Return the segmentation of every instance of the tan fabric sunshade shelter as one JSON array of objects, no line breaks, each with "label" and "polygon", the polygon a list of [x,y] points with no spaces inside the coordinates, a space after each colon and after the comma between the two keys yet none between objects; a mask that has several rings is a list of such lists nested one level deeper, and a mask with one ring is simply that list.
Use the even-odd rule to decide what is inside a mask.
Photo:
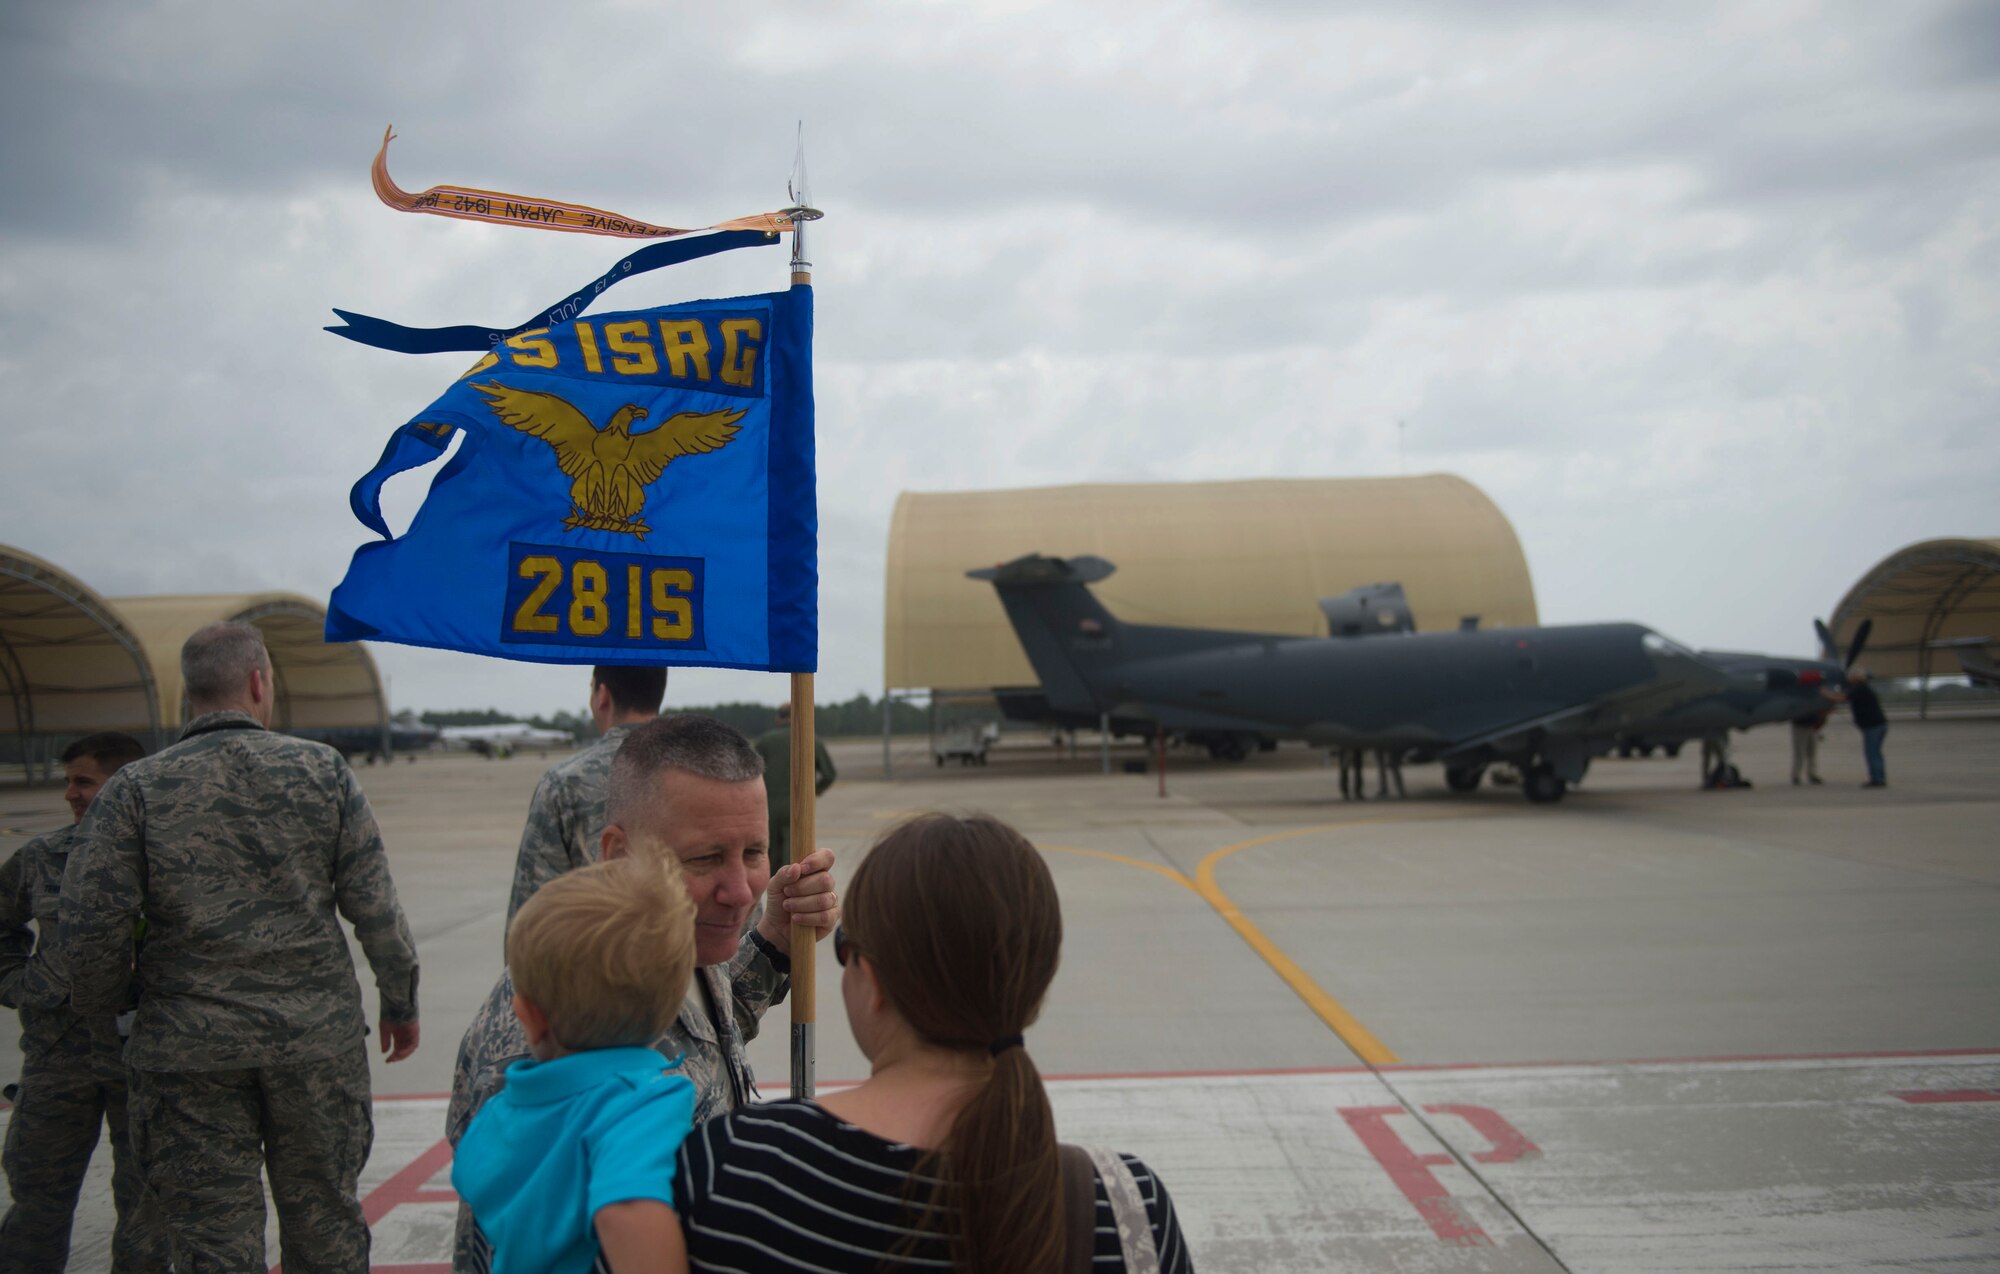
[{"label": "tan fabric sunshade shelter", "polygon": [[1843,651],[1863,618],[1874,622],[1862,662],[1877,677],[1950,676],[1961,671],[1957,650],[1984,651],[1988,659],[2000,643],[2000,538],[1930,540],[1910,545],[1888,556],[1859,580],[1839,603],[1830,624]]},{"label": "tan fabric sunshade shelter", "polygon": [[278,693],[272,725],[280,731],[387,725],[388,711],[378,671],[367,649],[359,643],[328,644],[324,639],[325,611],[320,604],[298,594],[274,592],[232,595],[177,595],[122,598],[115,603],[144,642],[159,688],[163,719],[173,731],[187,719],[179,667],[180,648],[196,630],[214,621],[237,620],[253,623],[262,631],[272,660]]},{"label": "tan fabric sunshade shelter", "polygon": [[1093,589],[1115,615],[1134,622],[1305,635],[1327,631],[1316,600],[1377,582],[1401,582],[1421,630],[1456,628],[1462,616],[1478,615],[1484,627],[1534,625],[1538,617],[1528,569],[1512,526],[1488,497],[1459,476],[1440,474],[1414,477],[1260,480],[1155,484],[1099,484],[992,491],[901,494],[894,510],[889,542],[885,607],[885,688],[964,691],[1038,684],[991,585],[965,578],[965,571],[1036,552],[1065,557],[1089,553],[1113,561],[1118,573]]},{"label": "tan fabric sunshade shelter", "polygon": [[120,609],[60,568],[21,549],[0,545],[0,682],[8,701],[0,718],[0,734],[11,733],[21,742],[114,729],[128,732],[157,745],[164,720],[157,683],[140,638]]},{"label": "tan fabric sunshade shelter", "polygon": [[262,632],[272,659],[278,693],[272,725],[279,730],[387,729],[388,712],[380,676],[369,652],[359,643],[329,644],[324,639],[325,609],[307,597],[290,593],[139,597],[107,600],[61,568],[25,551],[0,544],[0,751],[16,756],[30,770],[51,768],[55,742],[102,730],[125,730],[157,748],[171,742],[187,717],[179,666],[180,647],[198,628],[224,619],[254,623]]}]

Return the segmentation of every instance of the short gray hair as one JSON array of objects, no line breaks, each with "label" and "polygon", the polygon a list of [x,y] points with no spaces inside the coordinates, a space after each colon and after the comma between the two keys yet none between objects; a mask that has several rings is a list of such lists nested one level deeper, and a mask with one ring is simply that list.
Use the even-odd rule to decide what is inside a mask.
[{"label": "short gray hair", "polygon": [[227,621],[206,625],[187,638],[180,657],[184,697],[190,705],[201,704],[232,703],[242,698],[251,672],[272,668],[262,632],[249,622]]},{"label": "short gray hair", "polygon": [[672,769],[723,783],[745,783],[764,776],[764,760],[744,735],[717,719],[700,714],[682,713],[657,718],[636,727],[619,748],[611,768],[607,787],[606,822],[624,827],[654,799],[661,774]]}]

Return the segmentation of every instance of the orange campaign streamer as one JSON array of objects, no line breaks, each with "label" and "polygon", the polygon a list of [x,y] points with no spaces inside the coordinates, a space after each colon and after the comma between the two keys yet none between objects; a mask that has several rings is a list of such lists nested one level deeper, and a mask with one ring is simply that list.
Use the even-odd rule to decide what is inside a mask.
[{"label": "orange campaign streamer", "polygon": [[780,211],[755,214],[702,227],[678,228],[656,225],[589,206],[453,185],[438,185],[416,194],[399,189],[387,172],[386,155],[389,143],[395,136],[391,125],[372,164],[372,183],[379,198],[394,209],[468,220],[577,233],[629,238],[661,238],[713,230],[760,230],[773,233],[793,230],[793,222]]}]

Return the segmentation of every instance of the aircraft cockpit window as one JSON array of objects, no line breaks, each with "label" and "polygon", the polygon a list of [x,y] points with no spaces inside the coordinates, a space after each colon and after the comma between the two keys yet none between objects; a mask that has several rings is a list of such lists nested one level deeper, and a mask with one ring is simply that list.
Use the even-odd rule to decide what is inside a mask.
[{"label": "aircraft cockpit window", "polygon": [[1648,631],[1642,640],[1643,648],[1651,654],[1694,658],[1694,652],[1674,641],[1656,632]]}]

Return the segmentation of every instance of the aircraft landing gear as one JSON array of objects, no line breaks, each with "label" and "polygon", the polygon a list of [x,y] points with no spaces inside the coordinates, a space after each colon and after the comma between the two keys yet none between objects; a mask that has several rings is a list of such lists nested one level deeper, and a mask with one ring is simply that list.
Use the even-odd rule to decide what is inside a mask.
[{"label": "aircraft landing gear", "polygon": [[1551,803],[1561,800],[1567,788],[1567,782],[1555,774],[1552,768],[1545,763],[1539,763],[1528,768],[1523,777],[1523,792],[1532,803]]},{"label": "aircraft landing gear", "polygon": [[1210,736],[1203,741],[1211,758],[1232,762],[1240,762],[1246,760],[1251,753],[1252,743],[1241,736],[1231,735]]},{"label": "aircraft landing gear", "polygon": [[1445,776],[1448,787],[1455,792],[1464,793],[1476,790],[1485,772],[1485,766],[1474,765],[1468,766],[1446,767]]}]

